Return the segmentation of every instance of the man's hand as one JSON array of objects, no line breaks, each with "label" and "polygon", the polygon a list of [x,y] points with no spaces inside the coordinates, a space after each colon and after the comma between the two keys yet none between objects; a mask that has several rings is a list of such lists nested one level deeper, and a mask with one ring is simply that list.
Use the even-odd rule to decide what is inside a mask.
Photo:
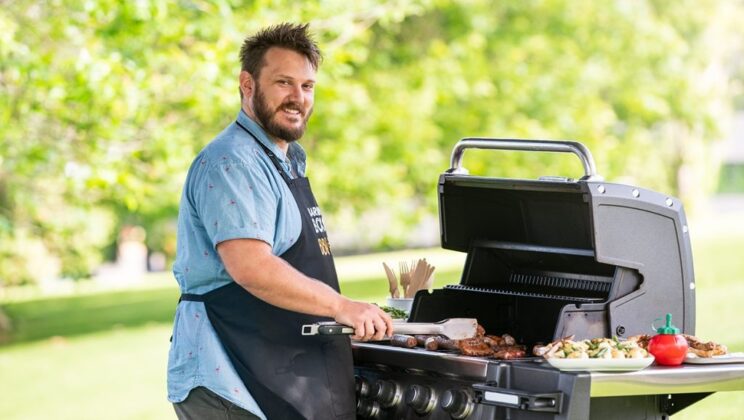
[{"label": "man's hand", "polygon": [[358,340],[366,341],[371,340],[380,340],[385,336],[392,336],[393,332],[393,325],[391,317],[377,306],[372,304],[354,301],[344,298],[334,316],[336,322],[353,327],[356,333],[351,338]]}]

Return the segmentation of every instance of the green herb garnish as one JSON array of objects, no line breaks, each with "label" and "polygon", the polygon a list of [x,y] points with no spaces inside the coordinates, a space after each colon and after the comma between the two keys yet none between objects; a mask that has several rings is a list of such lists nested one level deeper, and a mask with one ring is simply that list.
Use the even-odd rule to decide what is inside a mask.
[{"label": "green herb garnish", "polygon": [[391,316],[391,318],[398,319],[404,319],[408,318],[408,313],[405,311],[389,306],[380,306],[380,308]]}]

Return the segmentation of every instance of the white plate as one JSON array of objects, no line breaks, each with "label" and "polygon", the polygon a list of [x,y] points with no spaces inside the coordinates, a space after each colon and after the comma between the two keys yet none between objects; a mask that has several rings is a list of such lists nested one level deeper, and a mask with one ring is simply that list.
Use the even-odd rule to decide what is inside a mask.
[{"label": "white plate", "polygon": [[644,358],[616,359],[572,359],[552,358],[546,359],[549,364],[558,369],[565,371],[633,371],[643,369],[647,367],[653,363],[654,357]]},{"label": "white plate", "polygon": [[698,357],[692,353],[688,353],[687,357],[684,359],[684,363],[695,364],[710,364],[733,363],[744,363],[744,353],[738,352],[740,353],[732,353],[724,355],[714,356],[708,358],[704,357]]}]

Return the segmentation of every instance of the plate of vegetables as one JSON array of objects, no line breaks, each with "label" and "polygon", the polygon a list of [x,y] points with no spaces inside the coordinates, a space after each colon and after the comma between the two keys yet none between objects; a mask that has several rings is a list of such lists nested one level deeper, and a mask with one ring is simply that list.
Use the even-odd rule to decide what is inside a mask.
[{"label": "plate of vegetables", "polygon": [[536,346],[533,350],[534,355],[543,356],[551,366],[564,371],[633,371],[642,369],[654,363],[654,358],[635,341],[629,340],[622,341],[616,338],[598,338],[587,340],[573,341],[571,336],[544,346]]}]

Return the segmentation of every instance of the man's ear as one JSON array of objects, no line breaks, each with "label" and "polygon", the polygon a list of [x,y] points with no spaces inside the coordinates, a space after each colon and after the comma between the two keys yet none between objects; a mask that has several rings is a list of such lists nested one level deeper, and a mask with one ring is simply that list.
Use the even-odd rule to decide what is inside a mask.
[{"label": "man's ear", "polygon": [[254,80],[252,76],[249,72],[245,71],[240,71],[239,82],[240,89],[244,97],[248,98],[252,96],[254,88]]}]

